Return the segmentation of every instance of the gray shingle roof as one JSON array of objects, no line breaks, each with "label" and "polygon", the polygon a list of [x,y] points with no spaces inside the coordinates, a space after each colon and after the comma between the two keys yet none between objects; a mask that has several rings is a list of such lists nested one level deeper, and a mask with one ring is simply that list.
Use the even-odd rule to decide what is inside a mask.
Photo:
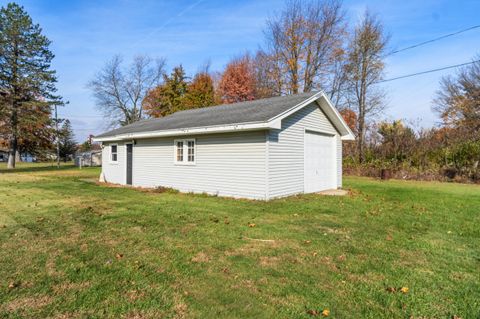
[{"label": "gray shingle roof", "polygon": [[143,120],[96,136],[97,138],[109,137],[124,134],[146,132],[204,127],[222,125],[259,122],[265,122],[301,103],[318,92],[309,92],[300,94],[263,99],[232,104],[227,104],[183,111],[180,111],[166,117]]}]

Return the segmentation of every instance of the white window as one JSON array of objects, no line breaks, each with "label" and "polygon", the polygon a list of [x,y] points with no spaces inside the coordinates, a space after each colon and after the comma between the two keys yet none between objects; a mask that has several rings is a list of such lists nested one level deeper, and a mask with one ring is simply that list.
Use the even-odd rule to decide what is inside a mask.
[{"label": "white window", "polygon": [[181,140],[175,140],[174,143],[174,159],[176,164],[187,164],[191,165],[195,164],[195,140],[193,139],[185,139]]},{"label": "white window", "polygon": [[110,158],[111,162],[117,162],[118,160],[118,155],[117,148],[118,150],[118,145],[115,144],[110,146],[110,153],[111,157]]}]

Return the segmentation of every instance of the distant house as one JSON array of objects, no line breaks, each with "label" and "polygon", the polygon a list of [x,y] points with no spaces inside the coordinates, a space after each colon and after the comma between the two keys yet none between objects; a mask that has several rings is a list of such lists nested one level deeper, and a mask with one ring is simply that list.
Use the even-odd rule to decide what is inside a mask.
[{"label": "distant house", "polygon": [[36,162],[37,160],[36,156],[29,153],[22,153],[21,152],[20,157],[21,162],[25,162],[29,163]]},{"label": "distant house", "polygon": [[301,193],[309,193],[338,188],[342,186],[342,140],[351,140],[355,137],[341,116],[323,92],[314,92],[183,111],[162,118],[143,120],[99,135],[93,139],[103,144],[102,175],[106,182],[145,187],[171,187],[184,192],[206,193],[241,198],[260,199],[264,200]]},{"label": "distant house", "polygon": [[7,162],[8,160],[8,155],[9,153],[7,149],[4,149],[0,148],[0,162]]},{"label": "distant house", "polygon": [[[20,156],[20,161],[23,162],[36,162],[36,156],[33,155],[28,153],[21,153]],[[0,148],[0,162],[6,162],[8,161],[9,151],[10,150],[6,149]]]},{"label": "distant house", "polygon": [[95,150],[93,151],[81,152],[76,154],[74,160],[75,165],[78,166],[101,166],[102,162],[102,150]]}]

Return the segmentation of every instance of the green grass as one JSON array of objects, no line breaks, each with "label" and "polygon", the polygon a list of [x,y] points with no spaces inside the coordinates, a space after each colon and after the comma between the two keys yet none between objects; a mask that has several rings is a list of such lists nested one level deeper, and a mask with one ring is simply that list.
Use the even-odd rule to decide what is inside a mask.
[{"label": "green grass", "polygon": [[[134,189],[100,186],[90,181],[98,176],[100,169],[65,166],[60,170],[31,163],[11,172],[0,166],[0,318],[312,318],[311,310],[330,309],[330,318],[480,318],[480,186],[456,184],[395,181],[382,182],[364,178],[346,178],[343,185],[353,193],[345,197],[307,195],[266,202],[227,199],[200,195],[146,192]],[[409,287],[408,293],[398,292],[399,287]]]}]

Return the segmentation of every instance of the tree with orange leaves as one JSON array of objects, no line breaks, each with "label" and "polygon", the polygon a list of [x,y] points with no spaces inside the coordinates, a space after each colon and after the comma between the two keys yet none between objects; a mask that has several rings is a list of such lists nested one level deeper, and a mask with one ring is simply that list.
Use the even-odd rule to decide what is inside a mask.
[{"label": "tree with orange leaves", "polygon": [[255,74],[252,62],[252,60],[248,54],[234,59],[228,63],[221,77],[219,85],[219,91],[221,98],[224,103],[235,103],[245,101],[254,100],[256,97],[256,87]]},{"label": "tree with orange leaves", "polygon": [[357,124],[357,114],[352,110],[348,108],[343,108],[345,109],[340,110],[340,113],[343,118],[351,130],[356,134],[357,128],[356,130]]}]

